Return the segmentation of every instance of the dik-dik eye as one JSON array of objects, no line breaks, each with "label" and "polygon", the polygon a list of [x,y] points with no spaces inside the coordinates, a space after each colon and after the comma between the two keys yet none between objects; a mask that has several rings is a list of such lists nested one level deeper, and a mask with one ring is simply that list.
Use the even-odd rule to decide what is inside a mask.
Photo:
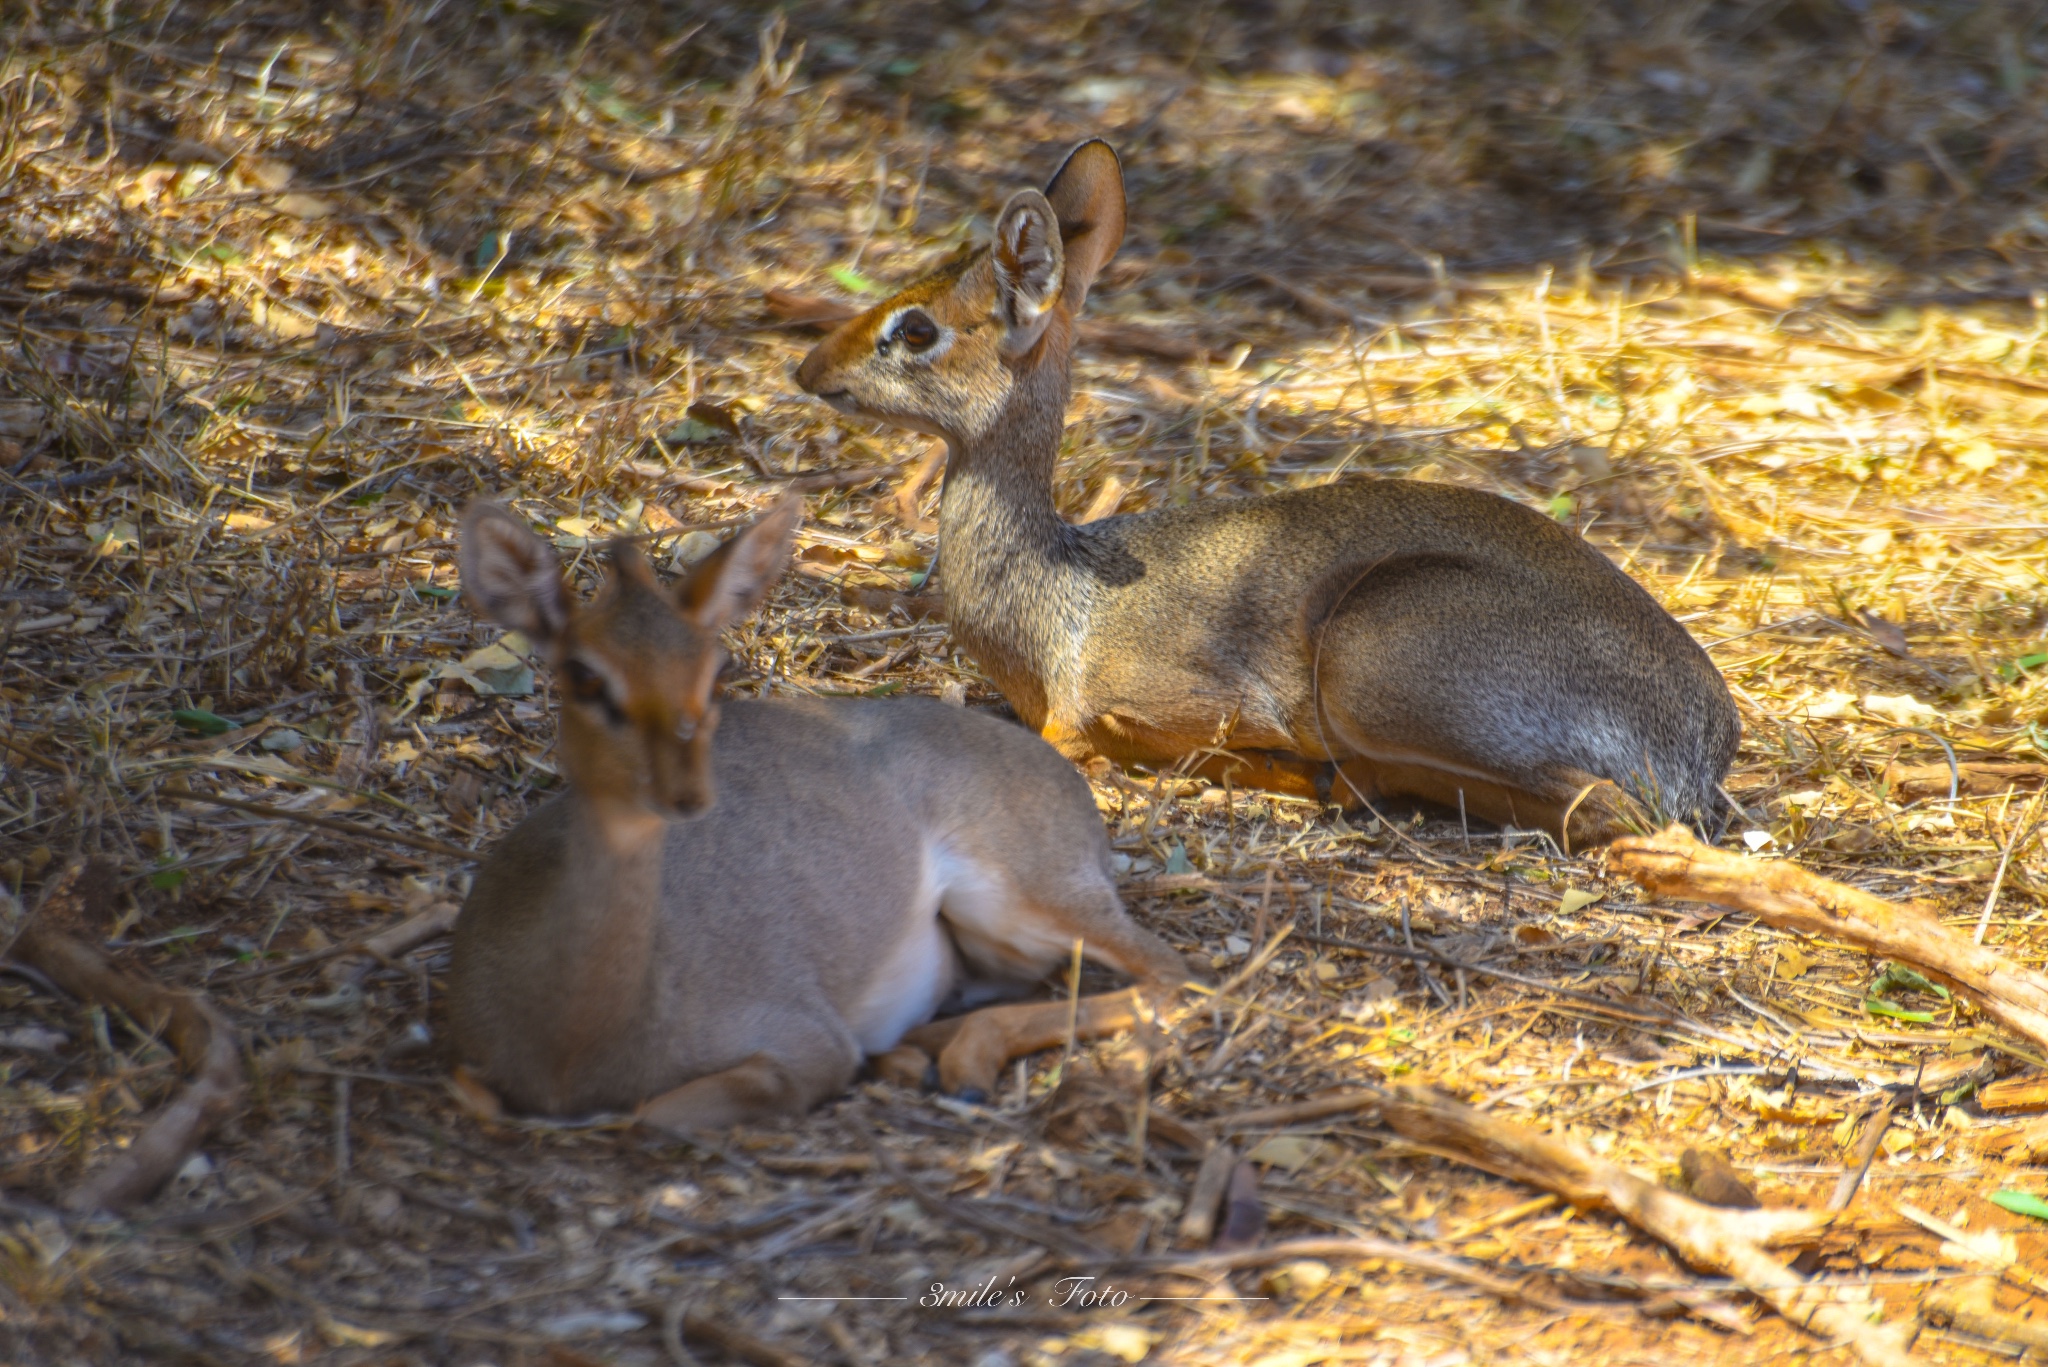
[{"label": "dik-dik eye", "polygon": [[900,317],[885,341],[900,342],[913,352],[923,352],[936,344],[940,336],[939,326],[923,311],[912,309]]},{"label": "dik-dik eye", "polygon": [[612,697],[608,683],[602,675],[579,660],[571,659],[566,662],[563,671],[569,697],[576,702],[601,706],[612,724],[617,725],[625,721],[624,713]]}]

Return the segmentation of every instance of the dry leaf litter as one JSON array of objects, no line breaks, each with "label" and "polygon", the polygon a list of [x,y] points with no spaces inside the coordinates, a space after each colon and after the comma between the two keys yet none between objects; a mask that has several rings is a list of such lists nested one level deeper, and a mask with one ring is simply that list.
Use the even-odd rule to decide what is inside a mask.
[{"label": "dry leaf litter", "polygon": [[[804,300],[856,306],[976,239],[999,200],[1095,133],[1124,154],[1133,230],[1091,309],[1057,500],[1074,519],[1349,477],[1406,476],[1497,490],[1580,528],[1706,642],[1744,710],[1729,844],[1893,897],[1921,896],[2017,962],[2043,960],[2048,390],[2048,39],[2025,4],[1442,5],[858,3],[788,15],[738,6],[14,3],[0,28],[0,864],[18,917],[76,853],[95,860],[82,933],[122,967],[209,997],[242,1041],[246,1099],[158,1196],[119,1217],[71,1214],[62,1197],[122,1154],[180,1086],[174,1054],[140,1022],[56,996],[31,973],[0,976],[0,1345],[18,1362],[1086,1364],[1849,1361],[1617,1222],[1405,1146],[1369,1108],[1290,1125],[1281,1109],[1362,1085],[1417,1079],[1673,1184],[1733,1181],[1767,1205],[1822,1206],[1863,1147],[1873,1159],[1842,1228],[1801,1263],[1835,1301],[1911,1324],[1927,1362],[2005,1361],[2019,1350],[1968,1328],[1970,1304],[2036,1316],[2043,1224],[1986,1198],[2043,1191],[2043,1060],[1961,1004],[1860,954],[1691,905],[1655,903],[1544,840],[1400,811],[1369,821],[1157,775],[1095,777],[1135,914],[1227,979],[1139,1053],[1127,1039],[1029,1059],[985,1109],[870,1082],[806,1119],[685,1146],[612,1124],[478,1119],[446,1086],[437,1010],[446,938],[363,940],[457,904],[468,867],[555,783],[547,677],[458,601],[452,527],[465,500],[496,492],[553,535],[587,591],[605,538],[637,534],[679,568],[792,484],[808,492],[797,570],[733,640],[732,690],[998,697],[937,623],[845,606],[844,588],[914,589],[935,553],[925,442],[838,418],[794,393]],[[1237,1241],[1376,1236],[1437,1265],[1341,1256],[1175,1271],[1201,1133],[1248,1155],[1214,1221]]]}]

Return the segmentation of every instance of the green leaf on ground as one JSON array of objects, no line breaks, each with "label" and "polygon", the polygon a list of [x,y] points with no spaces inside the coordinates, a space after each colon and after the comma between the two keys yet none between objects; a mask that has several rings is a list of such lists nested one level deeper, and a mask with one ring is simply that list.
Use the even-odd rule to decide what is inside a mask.
[{"label": "green leaf on ground", "polygon": [[2048,1201],[2035,1194],[2007,1189],[1995,1192],[1988,1198],[1992,1203],[2010,1212],[2048,1221]]},{"label": "green leaf on ground", "polygon": [[883,286],[850,268],[836,266],[829,268],[828,273],[836,282],[849,291],[860,294],[879,294],[885,292]]},{"label": "green leaf on ground", "polygon": [[1874,998],[1886,992],[1901,989],[1931,994],[1945,1001],[1950,1000],[1950,992],[1915,970],[1899,964],[1887,962],[1883,967],[1878,977],[1869,990],[1868,995]]}]

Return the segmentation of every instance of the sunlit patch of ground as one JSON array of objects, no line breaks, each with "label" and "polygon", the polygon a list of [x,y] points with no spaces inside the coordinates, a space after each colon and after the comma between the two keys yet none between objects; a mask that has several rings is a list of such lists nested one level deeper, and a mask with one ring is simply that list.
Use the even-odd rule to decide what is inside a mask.
[{"label": "sunlit patch of ground", "polygon": [[[779,25],[756,11],[41,4],[13,17],[0,68],[0,742],[0,866],[24,903],[79,848],[118,872],[104,930],[120,960],[218,1000],[249,1041],[250,1108],[134,1223],[58,1219],[54,1198],[133,1137],[176,1080],[162,1048],[17,976],[0,980],[0,1339],[20,1361],[659,1362],[673,1305],[800,1361],[949,1363],[1751,1361],[1829,1350],[1741,1301],[1675,1319],[1684,1268],[1625,1228],[1392,1144],[1370,1113],[1243,1141],[1258,1154],[1270,1236],[1369,1231],[1463,1258],[1568,1303],[1546,1311],[1371,1263],[1193,1278],[1118,1266],[1171,1248],[1196,1159],[1135,1120],[1140,1082],[1115,1045],[1034,1060],[986,1112],[871,1083],[810,1119],[690,1149],[619,1131],[480,1123],[447,1099],[434,1043],[445,941],[385,965],[320,952],[462,895],[458,860],[168,798],[173,785],[481,849],[553,784],[549,701],[455,598],[453,526],[469,497],[506,494],[595,581],[594,547],[616,532],[649,533],[664,565],[685,564],[796,476],[811,490],[797,571],[735,639],[734,689],[995,694],[943,631],[842,606],[842,585],[908,587],[933,556],[937,489],[906,490],[926,446],[801,403],[786,372],[812,340],[763,290],[859,303],[975,240],[995,205],[1095,132],[1124,150],[1133,228],[1094,301],[1057,499],[1073,518],[1346,478],[1401,475],[1494,489],[1580,528],[1706,641],[1744,711],[1731,840],[1888,894],[1926,896],[2024,962],[2048,952],[2036,791],[1968,765],[2048,763],[2044,307],[2044,46],[2021,5],[1593,9],[908,5],[839,8]],[[1368,1080],[1420,1076],[1666,1178],[1692,1144],[1726,1156],[1770,1204],[1825,1200],[1882,1084],[1985,1050],[2002,1070],[2024,1055],[1947,1001],[1877,981],[1861,955],[1640,900],[1542,841],[1402,815],[1352,825],[1306,805],[1137,776],[1097,783],[1137,915],[1230,974],[1295,928],[1229,1002],[1192,1011],[1153,1062],[1147,1112],[1209,1121]],[[1908,1202],[2041,1255],[2043,1239],[1982,1197],[2044,1184],[1997,1145],[2008,1126],[1958,1093],[1895,1119],[1857,1209]],[[1818,1267],[1842,1296],[1899,1319],[1962,1264],[1911,1230],[1830,1244]],[[1429,948],[1470,968],[1425,972],[1308,938]],[[1015,1278],[1025,1305],[920,1306],[922,1296]],[[1064,1276],[1145,1297],[1268,1297],[1056,1305]],[[1927,1333],[1930,1361],[1983,1361],[1966,1336]],[[1698,1027],[1642,1027],[1638,996]]]}]

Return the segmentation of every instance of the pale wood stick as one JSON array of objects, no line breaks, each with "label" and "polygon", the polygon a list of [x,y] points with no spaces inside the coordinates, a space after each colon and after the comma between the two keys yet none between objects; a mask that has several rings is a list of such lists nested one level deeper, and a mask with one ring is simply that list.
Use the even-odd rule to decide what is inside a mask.
[{"label": "pale wood stick", "polygon": [[430,838],[392,831],[313,813],[293,810],[262,803],[197,792],[180,786],[166,786],[162,795],[181,801],[210,805],[248,813],[267,819],[294,823],[322,829],[355,841],[374,845],[392,843],[466,862],[474,862],[482,859],[482,853]]},{"label": "pale wood stick", "polygon": [[449,904],[440,904],[368,937],[316,950],[281,962],[254,967],[230,976],[230,980],[253,979],[291,971],[346,955],[366,954],[386,964],[429,940],[452,931],[459,909]]},{"label": "pale wood stick", "polygon": [[1941,924],[1934,911],[1922,903],[1895,903],[1811,873],[1789,862],[1763,861],[1702,845],[1682,826],[1674,825],[1654,836],[1621,838],[1609,847],[1608,866],[1655,896],[1700,901],[1752,913],[1772,927],[1836,939],[1913,967],[1971,998],[1986,1014],[2040,1046],[2048,1049],[2048,978]]},{"label": "pale wood stick", "polygon": [[1392,1087],[1381,1111],[1386,1123],[1404,1138],[1423,1148],[1556,1193],[1576,1206],[1613,1212],[1666,1244],[1697,1270],[1729,1277],[1796,1324],[1841,1342],[1872,1367],[1896,1367],[1924,1361],[1911,1353],[1898,1327],[1871,1325],[1852,1307],[1835,1303],[1765,1249],[1768,1245],[1811,1241],[1831,1222],[1829,1214],[1787,1209],[1729,1210],[1706,1206],[1601,1159],[1570,1140],[1538,1132],[1472,1109],[1415,1083]]},{"label": "pale wood stick", "polygon": [[1530,1282],[1515,1282],[1458,1257],[1375,1236],[1366,1235],[1341,1237],[1305,1237],[1257,1247],[1205,1253],[1123,1260],[1119,1265],[1150,1271],[1229,1271],[1303,1259],[1377,1259],[1465,1283],[1507,1301],[1523,1303],[1554,1312],[1611,1318],[1611,1313],[1594,1306],[1564,1301]]},{"label": "pale wood stick", "polygon": [[1213,1237],[1225,1190],[1238,1159],[1235,1148],[1227,1142],[1215,1142],[1205,1153],[1189,1192],[1177,1232],[1178,1241],[1185,1247],[1206,1248]]},{"label": "pale wood stick", "polygon": [[1922,1300],[1922,1315],[1930,1321],[1993,1340],[2039,1351],[2048,1351],[2048,1324],[1998,1310],[1993,1300],[1999,1278],[1986,1276],[1934,1288]]}]

